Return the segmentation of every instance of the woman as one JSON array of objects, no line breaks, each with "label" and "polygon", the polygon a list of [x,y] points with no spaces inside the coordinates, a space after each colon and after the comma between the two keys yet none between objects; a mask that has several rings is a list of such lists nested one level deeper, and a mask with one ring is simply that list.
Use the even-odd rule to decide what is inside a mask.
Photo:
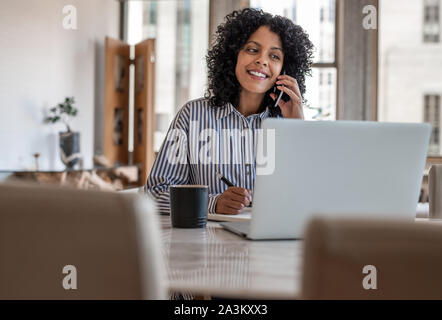
[{"label": "woman", "polygon": [[[313,46],[308,37],[301,27],[295,25],[287,18],[271,15],[260,10],[246,9],[227,15],[225,23],[218,26],[215,44],[206,57],[208,68],[208,88],[204,98],[191,101],[184,105],[173,120],[144,189],[156,199],[160,213],[169,214],[169,185],[196,184],[209,185],[209,213],[237,214],[252,201],[253,188],[255,177],[256,139],[255,134],[261,127],[262,120],[268,117],[278,117],[303,119],[302,101],[305,90],[305,76],[310,73]],[[280,100],[278,106],[274,107],[276,95],[273,91],[275,85],[291,98],[286,101]],[[228,187],[216,177],[217,172],[229,179],[236,187]]]}]

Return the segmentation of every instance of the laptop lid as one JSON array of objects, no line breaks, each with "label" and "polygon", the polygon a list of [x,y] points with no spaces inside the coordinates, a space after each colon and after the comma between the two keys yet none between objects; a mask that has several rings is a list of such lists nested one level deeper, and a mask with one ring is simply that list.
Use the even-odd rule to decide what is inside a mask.
[{"label": "laptop lid", "polygon": [[[425,163],[431,128],[430,124],[387,123],[350,121],[318,122],[289,119],[266,119],[263,123],[263,139],[258,139],[257,172],[255,183],[253,213],[248,238],[256,239],[302,238],[305,225],[309,218],[316,214],[336,216],[341,215],[368,217],[414,219]],[[262,154],[267,157],[262,166]],[[272,146],[272,131],[274,136],[274,145]],[[274,147],[274,159],[271,158]]]}]

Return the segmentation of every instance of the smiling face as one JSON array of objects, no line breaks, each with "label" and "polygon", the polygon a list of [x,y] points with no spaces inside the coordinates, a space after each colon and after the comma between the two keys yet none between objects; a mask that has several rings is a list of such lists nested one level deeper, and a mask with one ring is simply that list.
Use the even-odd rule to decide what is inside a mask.
[{"label": "smiling face", "polygon": [[284,54],[283,54],[281,41],[278,35],[270,30],[268,26],[261,26],[252,34],[238,54],[237,62],[235,72],[237,78],[243,90],[248,93],[263,94],[273,87],[277,77],[281,72],[283,64]]}]

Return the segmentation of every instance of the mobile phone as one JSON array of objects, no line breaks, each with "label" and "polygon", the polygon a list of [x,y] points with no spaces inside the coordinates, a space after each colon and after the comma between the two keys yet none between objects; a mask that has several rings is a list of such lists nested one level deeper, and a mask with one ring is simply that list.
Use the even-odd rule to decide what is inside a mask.
[{"label": "mobile phone", "polygon": [[[273,89],[274,94],[275,93],[277,97],[275,101],[274,107],[277,107],[281,99],[286,102],[290,100],[290,97],[284,92],[278,89],[276,83]],[[282,73],[284,75],[286,74],[285,70],[283,70]]]}]

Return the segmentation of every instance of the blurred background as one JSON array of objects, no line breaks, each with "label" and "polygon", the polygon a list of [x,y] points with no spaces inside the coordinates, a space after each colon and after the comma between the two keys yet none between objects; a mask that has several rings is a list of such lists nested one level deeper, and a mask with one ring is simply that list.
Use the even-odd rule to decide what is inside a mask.
[{"label": "blurred background", "polygon": [[[151,133],[154,153],[160,148],[171,120],[184,103],[191,99],[202,97],[206,89],[207,77],[205,58],[217,26],[229,12],[246,7],[260,8],[270,13],[285,16],[306,30],[315,46],[314,63],[311,76],[307,78],[305,114],[308,120],[364,120],[398,122],[429,122],[433,128],[428,155],[433,161],[438,161],[441,154],[440,112],[442,89],[441,0],[154,0],[70,0],[5,0],[0,3],[0,169],[8,172],[37,170],[50,172],[64,171],[66,167],[61,158],[58,133],[64,128],[62,122],[49,125],[44,121],[49,109],[68,96],[74,96],[78,114],[71,120],[71,126],[80,133],[81,157],[75,166],[76,170],[92,170],[100,164],[108,167],[137,164],[132,155],[136,150],[135,133],[134,81],[129,81],[128,132],[122,139],[127,141],[128,161],[100,162],[97,156],[105,155],[106,125],[106,37],[117,39],[131,46],[148,39],[155,39],[155,50],[151,60],[155,69],[151,96],[154,116],[151,127],[143,128]],[[76,28],[65,29],[66,18],[73,19],[76,15]],[[134,51],[132,46],[127,61],[133,65]],[[132,65],[126,72],[130,77],[135,72]]]}]

